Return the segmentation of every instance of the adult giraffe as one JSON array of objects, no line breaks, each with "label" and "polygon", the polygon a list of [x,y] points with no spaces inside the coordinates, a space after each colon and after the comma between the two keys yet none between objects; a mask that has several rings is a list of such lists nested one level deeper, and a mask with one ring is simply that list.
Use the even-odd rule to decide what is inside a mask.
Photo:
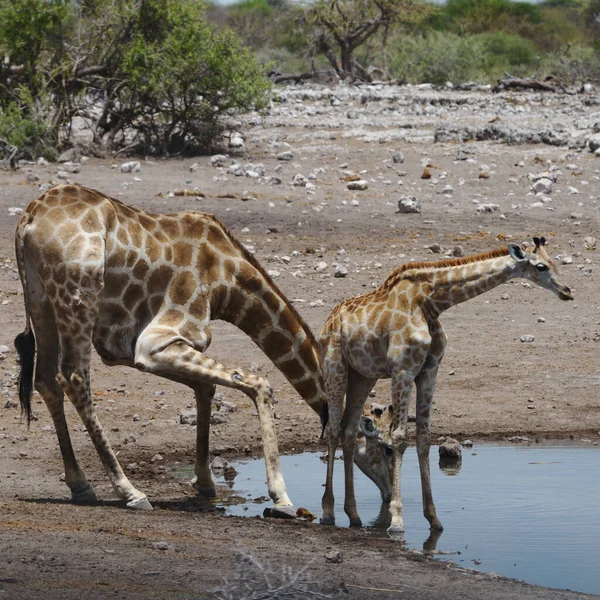
[{"label": "adult giraffe", "polygon": [[266,379],[227,367],[204,355],[211,341],[210,320],[219,319],[234,323],[260,347],[315,412],[321,413],[324,397],[318,347],[307,325],[258,263],[215,217],[196,211],[157,216],[132,208],[99,192],[75,185],[58,185],[31,203],[20,220],[16,232],[16,255],[25,298],[26,328],[14,341],[21,359],[20,404],[30,420],[36,344],[35,385],[51,412],[63,459],[66,479],[74,502],[94,502],[97,496],[75,458],[64,413],[64,392],[69,397],[82,419],[104,465],[117,495],[131,508],[151,509],[147,496],[136,489],[126,477],[104,433],[94,409],[90,389],[90,360],[92,344],[106,365],[126,365],[185,384],[194,390],[198,414],[194,488],[203,495],[214,496],[215,488],[209,468],[209,417],[216,384],[241,390],[254,401],[259,416],[269,491],[274,503],[273,516],[292,516],[294,512],[281,473],[271,401],[272,391]]},{"label": "adult giraffe", "polygon": [[[353,526],[361,526],[354,494],[352,458],[355,450],[357,430],[365,402],[377,379],[392,378],[392,413],[389,431],[379,431],[369,419],[362,421],[363,430],[376,437],[383,433],[391,438],[390,471],[392,495],[390,505],[391,518],[390,533],[404,532],[400,486],[402,459],[407,446],[406,428],[412,384],[416,384],[416,440],[421,479],[424,514],[433,530],[443,528],[436,514],[431,489],[429,462],[431,409],[437,373],[446,345],[446,337],[439,319],[442,312],[457,304],[479,295],[513,278],[523,277],[556,294],[563,300],[573,300],[571,290],[559,280],[557,268],[545,250],[545,238],[534,237],[534,250],[529,254],[516,244],[500,249],[468,257],[434,262],[407,263],[394,270],[380,287],[366,294],[343,301],[333,311],[324,325],[319,338],[329,413],[329,451],[326,486],[322,501],[323,515],[320,522],[327,524],[335,523],[332,483],[335,451],[342,427],[345,475],[345,510]],[[347,402],[342,412],[344,396]]]}]

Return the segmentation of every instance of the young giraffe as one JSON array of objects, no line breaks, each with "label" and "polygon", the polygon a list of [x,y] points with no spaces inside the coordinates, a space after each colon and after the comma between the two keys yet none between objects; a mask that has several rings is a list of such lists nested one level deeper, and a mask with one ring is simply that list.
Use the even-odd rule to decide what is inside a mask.
[{"label": "young giraffe", "polygon": [[[325,323],[319,338],[329,413],[329,454],[325,492],[322,500],[323,516],[320,522],[332,525],[335,521],[332,482],[335,453],[342,428],[345,475],[345,510],[353,526],[361,526],[354,494],[352,459],[356,443],[357,429],[365,401],[378,378],[392,378],[392,420],[389,435],[391,439],[390,468],[392,496],[390,504],[391,522],[388,533],[404,532],[400,486],[402,458],[407,445],[406,428],[412,384],[416,384],[416,423],[417,449],[421,478],[424,514],[433,529],[442,529],[432,498],[429,464],[430,432],[430,414],[437,372],[446,344],[446,337],[439,320],[442,312],[457,304],[479,295],[513,278],[523,277],[555,293],[563,300],[572,300],[571,290],[560,281],[556,267],[546,251],[544,238],[534,237],[535,248],[532,253],[525,252],[517,245],[473,256],[436,262],[408,263],[394,270],[380,287],[369,293],[342,302],[333,311]],[[375,436],[379,433],[372,421],[361,424]],[[342,415],[344,395],[347,403]]]},{"label": "young giraffe", "polygon": [[14,340],[21,358],[20,397],[22,406],[30,421],[35,345],[38,341],[35,387],[42,395],[52,416],[64,462],[66,479],[74,502],[95,502],[96,494],[78,464],[71,443],[63,408],[64,392],[71,399],[84,423],[117,493],[131,508],[152,509],[146,495],[134,488],[124,474],[95,413],[90,390],[90,360],[92,344],[106,364],[130,366],[186,385],[194,389],[198,415],[194,488],[208,497],[216,494],[209,466],[209,423],[212,398],[217,384],[241,390],[253,400],[258,412],[265,457],[269,493],[275,504],[274,517],[295,514],[281,474],[271,401],[272,390],[264,378],[224,366],[204,355],[211,341],[210,320],[220,319],[233,323],[252,338],[317,414],[325,403],[318,347],[309,328],[253,257],[242,246],[215,217],[194,211],[155,216],[128,206],[97,191],[71,185],[61,185],[51,189],[29,205],[16,230],[16,255],[25,298],[26,329]]}]

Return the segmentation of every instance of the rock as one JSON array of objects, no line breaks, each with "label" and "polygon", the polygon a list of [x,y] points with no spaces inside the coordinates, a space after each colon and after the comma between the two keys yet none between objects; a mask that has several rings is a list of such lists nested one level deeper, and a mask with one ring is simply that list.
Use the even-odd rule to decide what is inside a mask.
[{"label": "rock", "polygon": [[592,251],[596,250],[597,241],[596,238],[592,237],[585,237],[583,241],[586,248],[586,250]]},{"label": "rock", "polygon": [[198,162],[194,163],[189,167],[189,171],[193,173],[194,172],[196,172],[199,168],[200,166]]},{"label": "rock", "polygon": [[196,410],[182,410],[179,415],[180,419],[180,424],[193,425],[197,425],[197,414]]},{"label": "rock", "polygon": [[531,343],[535,341],[535,336],[530,334],[525,334],[520,337],[520,341],[523,343]]},{"label": "rock", "polygon": [[11,409],[19,407],[17,401],[11,399],[7,399],[4,405],[5,410],[6,409]]},{"label": "rock", "polygon": [[236,412],[238,408],[236,404],[232,402],[225,401],[221,401],[217,403],[217,410],[222,413],[229,413]]},{"label": "rock", "polygon": [[293,160],[294,156],[293,152],[288,150],[278,154],[276,157],[278,161],[285,161],[287,162]]},{"label": "rock", "polygon": [[420,214],[421,212],[421,204],[419,200],[414,196],[404,196],[398,201],[398,205],[396,213],[407,214],[413,213]]},{"label": "rock", "polygon": [[121,173],[130,173],[139,172],[141,169],[141,163],[138,161],[130,161],[125,163],[121,164],[120,169]]},{"label": "rock", "polygon": [[314,268],[316,272],[324,272],[328,267],[328,266],[327,262],[323,261],[321,261],[317,263]]},{"label": "rock", "polygon": [[582,88],[582,92],[587,94],[591,94],[596,93],[596,87],[591,83],[588,82],[583,84]]},{"label": "rock", "polygon": [[365,180],[359,180],[355,181],[352,181],[347,183],[347,189],[352,190],[358,190],[360,191],[368,189],[368,182]]},{"label": "rock", "polygon": [[73,161],[79,161],[81,157],[81,151],[76,147],[68,149],[61,153],[58,158],[56,162],[63,163]]},{"label": "rock", "polygon": [[404,156],[403,152],[398,152],[393,155],[392,159],[395,164],[403,164],[405,160],[405,156]]},{"label": "rock", "polygon": [[0,345],[0,354],[5,354],[10,352],[10,348],[8,346],[4,345]]},{"label": "rock", "polygon": [[343,558],[342,554],[338,551],[332,551],[327,554],[326,554],[325,558],[326,562],[330,563],[339,564],[343,562]]},{"label": "rock", "polygon": [[433,253],[438,254],[443,252],[443,249],[439,243],[434,243],[425,247],[428,249]]},{"label": "rock", "polygon": [[591,152],[595,152],[596,150],[600,149],[600,133],[598,133],[591,135],[588,139],[588,144],[591,151]]},{"label": "rock", "polygon": [[572,264],[573,262],[573,258],[569,256],[562,256],[560,260],[561,264],[565,265]]},{"label": "rock", "polygon": [[226,415],[215,412],[214,411],[211,415],[210,420],[210,424],[212,425],[216,425],[223,424],[229,422],[230,418]]},{"label": "rock", "polygon": [[464,255],[464,249],[461,247],[463,246],[455,246],[452,251],[452,255],[455,257],[463,257]]},{"label": "rock", "polygon": [[334,267],[334,277],[339,278],[343,278],[347,276],[348,272],[347,268],[344,266],[340,264],[335,264]]},{"label": "rock", "polygon": [[293,178],[292,181],[292,185],[296,187],[306,187],[308,180],[304,175],[300,174],[296,174]]},{"label": "rock", "polygon": [[26,177],[27,184],[28,183],[36,183],[36,182],[40,181],[40,177],[37,174],[33,173],[28,173]]},{"label": "rock", "polygon": [[218,473],[222,472],[228,465],[228,462],[220,456],[216,456],[210,464],[210,467],[213,472]]},{"label": "rock", "polygon": [[546,319],[544,317],[540,316],[537,317],[537,322],[540,323],[545,323],[546,321]]},{"label": "rock", "polygon": [[357,110],[353,109],[349,109],[346,114],[346,118],[350,120],[356,120],[359,118],[359,114]]},{"label": "rock", "polygon": [[485,214],[489,213],[498,212],[500,207],[496,204],[492,203],[487,203],[483,204],[479,204],[476,209],[477,214]]},{"label": "rock", "polygon": [[236,133],[230,138],[228,146],[238,152],[243,152],[245,148],[245,144],[244,140],[241,135]]},{"label": "rock", "polygon": [[156,550],[166,551],[171,549],[173,547],[172,546],[165,542],[160,541],[162,542],[153,542],[152,544],[152,548]]},{"label": "rock", "polygon": [[466,448],[472,448],[474,444],[473,443],[471,440],[467,439],[462,442],[462,446]]},{"label": "rock", "polygon": [[445,458],[457,459],[462,456],[462,452],[460,443],[455,439],[450,437],[446,437],[444,441],[439,447],[439,454],[440,458],[444,457]]},{"label": "rock", "polygon": [[219,154],[211,156],[211,166],[216,167],[220,167],[225,166],[226,161],[228,160],[228,156],[223,154]]},{"label": "rock", "polygon": [[267,272],[268,275],[273,278],[277,278],[281,276],[281,272],[279,270],[273,269],[269,269]]},{"label": "rock", "polygon": [[7,208],[9,209],[8,210],[9,216],[16,216],[21,215],[24,211],[24,209],[20,207],[16,207],[12,206]]}]

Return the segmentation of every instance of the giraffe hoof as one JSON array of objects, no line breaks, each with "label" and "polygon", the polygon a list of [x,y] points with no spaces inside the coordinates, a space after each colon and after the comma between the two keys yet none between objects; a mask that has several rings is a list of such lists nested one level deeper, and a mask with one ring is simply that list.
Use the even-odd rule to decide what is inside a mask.
[{"label": "giraffe hoof", "polygon": [[350,527],[362,527],[362,522],[360,518],[355,518],[357,519],[350,519]]},{"label": "giraffe hoof", "polygon": [[388,535],[392,537],[397,536],[401,536],[405,533],[405,529],[403,525],[393,525],[395,526],[390,526],[387,530]]},{"label": "giraffe hoof", "polygon": [[270,508],[270,515],[272,518],[289,519],[296,519],[296,512],[295,508],[291,505],[275,505]]},{"label": "giraffe hoof", "polygon": [[323,525],[328,525],[335,526],[335,517],[331,516],[324,516],[320,518],[319,523]]},{"label": "giraffe hoof", "polygon": [[216,490],[214,485],[210,486],[206,486],[199,484],[196,479],[192,480],[192,485],[198,495],[204,498],[216,498]]},{"label": "giraffe hoof", "polygon": [[94,489],[92,485],[88,482],[80,489],[76,490],[72,490],[72,502],[75,504],[92,504],[97,502],[97,497]]},{"label": "giraffe hoof", "polygon": [[138,510],[153,510],[152,506],[145,495],[144,497],[132,500],[133,501],[128,502],[126,506],[131,509]]}]

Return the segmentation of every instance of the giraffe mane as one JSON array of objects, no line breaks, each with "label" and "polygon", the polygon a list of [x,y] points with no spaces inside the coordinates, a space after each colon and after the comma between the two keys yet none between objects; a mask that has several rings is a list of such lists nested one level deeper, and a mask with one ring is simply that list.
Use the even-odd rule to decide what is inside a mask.
[{"label": "giraffe mane", "polygon": [[[318,350],[318,345],[314,334],[303,318],[289,301],[256,258],[246,248],[229,230],[218,218],[213,215],[208,215],[219,225],[235,247],[236,247],[248,262],[258,271],[275,294],[282,299],[285,304],[294,316],[306,334],[312,346]],[[320,354],[317,350],[317,354],[320,358]]]},{"label": "giraffe mane", "polygon": [[436,261],[429,261],[411,262],[403,264],[392,271],[385,280],[381,287],[385,289],[389,289],[395,286],[398,282],[404,278],[406,272],[417,270],[428,270],[445,268],[459,266],[490,259],[501,257],[509,254],[508,246],[503,248],[497,249],[474,255]]}]

